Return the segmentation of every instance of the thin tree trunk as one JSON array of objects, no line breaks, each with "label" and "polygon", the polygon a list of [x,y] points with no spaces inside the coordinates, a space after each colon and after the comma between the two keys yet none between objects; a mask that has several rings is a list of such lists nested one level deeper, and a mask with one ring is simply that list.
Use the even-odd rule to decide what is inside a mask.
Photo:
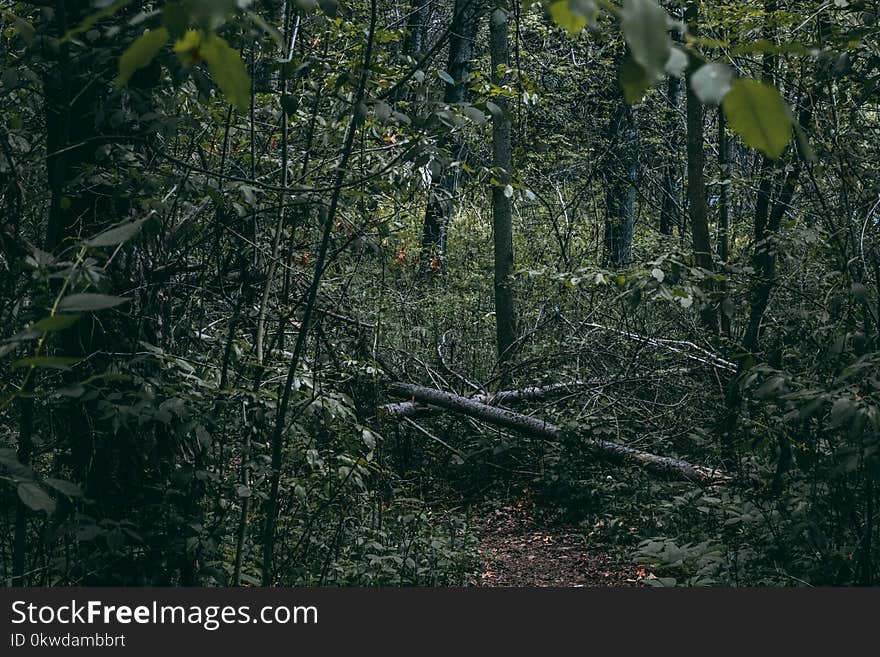
[{"label": "thin tree trunk", "polygon": [[728,146],[728,140],[725,116],[720,107],[718,113],[718,160],[721,183],[719,193],[718,210],[719,214],[718,223],[718,252],[720,261],[726,263],[729,258],[729,251],[730,229],[728,193],[730,173]]},{"label": "thin tree trunk", "polygon": [[613,266],[618,269],[626,269],[632,264],[632,247],[635,218],[635,205],[639,172],[638,130],[632,108],[622,101],[612,119],[610,131],[613,142],[613,165],[606,195],[607,212],[606,216],[604,240],[606,251]]},{"label": "thin tree trunk", "polygon": [[[679,179],[680,175],[679,157],[680,141],[679,116],[682,82],[680,78],[675,76],[669,76],[667,84],[667,96],[669,107],[671,111],[671,124],[669,128],[669,141],[670,151],[667,155],[664,165],[663,182],[663,194],[659,226],[660,233],[672,237],[675,225],[680,226],[681,194]],[[680,9],[670,10],[671,15],[677,19],[681,18]],[[680,36],[676,35],[675,40],[680,41]]]},{"label": "thin tree trunk", "polygon": [[[288,182],[289,136],[289,116],[283,108],[281,115],[281,170],[278,212],[273,237],[273,243],[271,256],[259,308],[255,350],[257,363],[257,372],[254,383],[255,392],[260,385],[265,358],[264,348],[266,319],[271,291],[277,270],[285,216],[286,200],[286,190]],[[241,511],[237,531],[233,578],[233,585],[240,586],[246,534],[250,510],[250,495],[241,498]],[[240,481],[243,486],[250,487],[250,473],[249,462],[251,446],[250,433],[245,436],[245,443],[241,461]],[[280,75],[279,98],[282,108],[287,91],[287,75]],[[288,51],[294,50],[299,23],[298,22],[289,41]],[[285,13],[284,25],[290,30],[290,14],[288,9]]]},{"label": "thin tree trunk", "polygon": [[[480,0],[456,0],[452,25],[450,29],[447,72],[454,82],[445,84],[444,103],[451,106],[465,100],[479,16]],[[442,268],[446,253],[446,234],[459,181],[458,171],[447,167],[437,183],[432,183],[424,221],[420,256],[421,270],[425,272]],[[438,149],[446,152],[449,158],[464,159],[464,142],[456,136],[445,135],[438,141]],[[437,262],[441,267],[431,266]]]},{"label": "thin tree trunk", "polygon": [[[761,324],[769,302],[776,279],[777,252],[774,238],[778,233],[786,212],[790,206],[797,188],[804,159],[793,149],[792,154],[793,160],[780,190],[779,195],[768,214],[768,219],[761,240],[756,243],[753,262],[755,268],[756,282],[752,290],[749,319],[743,338],[743,345],[749,353],[756,353],[759,348]],[[801,126],[809,125],[812,114],[812,101],[805,95],[801,100],[798,121]]]},{"label": "thin tree trunk", "polygon": [[[718,151],[719,173],[721,180],[719,195],[718,240],[718,247],[719,259],[725,266],[728,261],[730,245],[730,229],[728,193],[730,174],[728,140],[724,111],[719,106],[718,111]],[[719,312],[721,334],[727,337],[731,336],[731,317],[727,309],[729,304],[722,304],[720,314]],[[728,288],[726,280],[721,286],[722,295],[726,300],[728,297]]]},{"label": "thin tree trunk", "polygon": [[427,25],[428,12],[430,5],[429,0],[413,0],[409,8],[409,15],[407,19],[407,33],[403,45],[403,54],[406,56],[412,56],[417,59],[419,54],[423,51]]},{"label": "thin tree trunk", "polygon": [[[353,112],[349,121],[334,181],[332,196],[324,220],[323,231],[312,280],[308,291],[303,314],[276,415],[271,442],[271,462],[270,493],[267,505],[263,541],[263,565],[262,586],[270,586],[274,580],[274,547],[283,452],[284,433],[293,385],[305,347],[317,298],[318,289],[323,275],[329,249],[330,239],[349,162],[353,150],[355,135],[363,119],[358,112]],[[360,78],[353,105],[357,107],[364,99],[373,51],[377,17],[377,0],[371,0],[369,29]]]},{"label": "thin tree trunk", "polygon": [[[508,103],[500,96],[495,100],[500,110],[493,118],[493,167],[497,182],[492,189],[494,256],[494,288],[496,323],[496,343],[499,363],[510,359],[516,339],[514,300],[512,285],[514,262],[512,230],[511,191],[510,185],[512,164],[511,125],[507,117]],[[493,83],[498,86],[504,85],[504,70],[509,66],[508,15],[506,9],[495,9],[490,18],[490,46]]]},{"label": "thin tree trunk", "polygon": [[[704,140],[704,113],[703,106],[692,87],[691,76],[694,69],[692,65],[686,76],[686,106],[687,137],[686,141],[687,157],[688,183],[687,195],[694,261],[697,266],[707,270],[713,270],[713,262],[708,219],[708,211],[706,202]],[[688,24],[690,33],[696,37],[698,32],[700,1],[691,1],[685,9],[685,19]],[[708,304],[701,311],[701,318],[704,325],[714,333],[718,333],[717,314],[712,306]]]}]

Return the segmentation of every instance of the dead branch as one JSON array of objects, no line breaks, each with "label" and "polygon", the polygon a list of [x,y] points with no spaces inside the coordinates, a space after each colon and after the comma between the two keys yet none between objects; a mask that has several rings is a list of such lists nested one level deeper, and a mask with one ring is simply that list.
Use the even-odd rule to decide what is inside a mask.
[{"label": "dead branch", "polygon": [[[544,420],[516,413],[507,409],[490,406],[475,399],[463,397],[443,391],[403,382],[394,382],[389,385],[389,391],[394,394],[409,398],[413,401],[441,408],[520,432],[526,435],[559,442],[565,433],[557,426]],[[587,437],[586,441],[600,456],[613,460],[637,463],[656,473],[706,484],[728,483],[732,478],[729,474],[709,468],[692,464],[682,460],[653,454],[614,442]]]}]

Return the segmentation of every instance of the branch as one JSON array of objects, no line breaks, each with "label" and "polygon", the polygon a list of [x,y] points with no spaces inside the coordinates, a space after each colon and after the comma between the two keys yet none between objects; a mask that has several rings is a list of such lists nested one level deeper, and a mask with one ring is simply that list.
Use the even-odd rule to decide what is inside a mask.
[{"label": "branch", "polygon": [[[520,414],[506,409],[493,407],[476,400],[463,397],[447,392],[402,382],[393,382],[388,386],[391,393],[477,419],[534,437],[559,442],[564,436],[563,430],[545,420]],[[682,460],[656,455],[611,441],[589,438],[587,442],[601,457],[621,461],[637,463],[656,473],[705,484],[718,484],[730,482],[733,476],[717,470],[692,464]]]}]

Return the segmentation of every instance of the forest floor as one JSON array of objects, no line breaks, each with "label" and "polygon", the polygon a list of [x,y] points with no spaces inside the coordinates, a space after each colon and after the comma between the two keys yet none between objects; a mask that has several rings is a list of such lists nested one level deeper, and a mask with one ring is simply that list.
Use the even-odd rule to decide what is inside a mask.
[{"label": "forest floor", "polygon": [[479,550],[483,563],[482,572],[475,578],[474,585],[488,587],[622,587],[639,586],[644,577],[644,571],[600,545],[592,545],[582,528],[542,519],[530,503],[521,501],[489,512],[475,519],[473,529],[480,540]]}]

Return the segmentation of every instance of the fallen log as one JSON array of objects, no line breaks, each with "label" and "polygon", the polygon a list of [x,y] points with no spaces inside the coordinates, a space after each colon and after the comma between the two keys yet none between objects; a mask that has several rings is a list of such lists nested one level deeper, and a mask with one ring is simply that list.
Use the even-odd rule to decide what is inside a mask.
[{"label": "fallen log", "polygon": [[[563,438],[564,433],[558,426],[541,419],[516,413],[507,409],[491,406],[472,398],[463,397],[443,391],[403,382],[392,382],[388,387],[390,392],[399,396],[408,397],[413,401],[445,409],[534,437],[556,441]],[[706,484],[728,483],[732,478],[729,474],[714,469],[692,464],[683,460],[657,455],[607,440],[588,438],[586,443],[605,458],[636,463],[656,473]]]}]

